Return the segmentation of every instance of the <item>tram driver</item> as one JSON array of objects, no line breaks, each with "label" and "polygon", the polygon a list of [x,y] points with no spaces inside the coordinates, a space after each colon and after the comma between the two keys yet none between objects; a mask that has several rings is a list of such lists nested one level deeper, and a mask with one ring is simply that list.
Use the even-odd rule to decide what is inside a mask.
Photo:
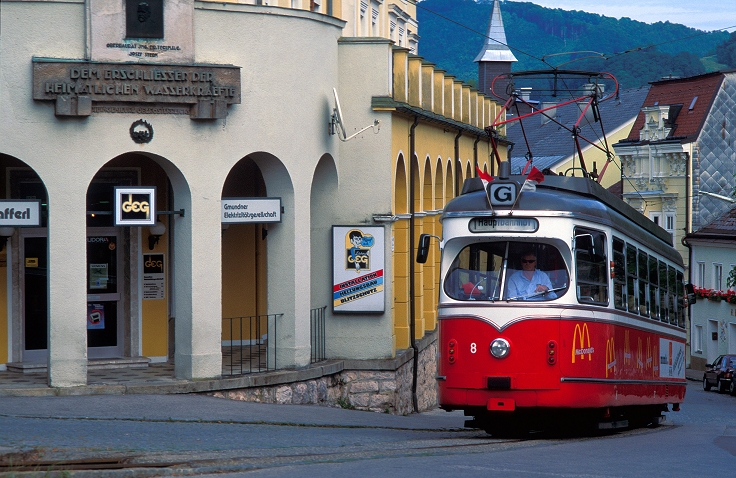
[{"label": "tram driver", "polygon": [[547,292],[552,289],[552,285],[549,276],[544,272],[536,268],[537,264],[537,257],[535,251],[528,251],[523,253],[521,260],[521,265],[522,269],[517,271],[508,278],[507,298],[511,299],[534,300],[548,300],[558,298],[554,292]]}]

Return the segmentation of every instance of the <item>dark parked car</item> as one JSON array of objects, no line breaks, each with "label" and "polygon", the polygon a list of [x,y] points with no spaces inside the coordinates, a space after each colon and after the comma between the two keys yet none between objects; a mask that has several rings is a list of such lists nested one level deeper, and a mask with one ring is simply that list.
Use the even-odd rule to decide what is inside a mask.
[{"label": "dark parked car", "polygon": [[723,393],[729,391],[732,395],[736,395],[736,355],[720,355],[713,363],[706,366],[706,370],[703,377],[703,387],[706,391],[710,390],[712,386],[716,387],[719,393]]}]

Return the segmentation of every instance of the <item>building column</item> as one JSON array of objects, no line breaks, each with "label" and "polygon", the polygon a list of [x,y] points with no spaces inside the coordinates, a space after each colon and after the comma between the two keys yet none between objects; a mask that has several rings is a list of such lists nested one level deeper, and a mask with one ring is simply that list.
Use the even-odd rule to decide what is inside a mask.
[{"label": "building column", "polygon": [[[306,187],[292,192],[286,189],[278,193],[282,200],[284,211],[281,224],[269,224],[267,237],[268,271],[268,314],[284,314],[276,319],[275,351],[276,357],[276,368],[302,367],[309,365],[311,357],[310,322],[310,283],[311,279],[310,246],[310,192]],[[323,280],[330,280],[327,276]]]},{"label": "building column", "polygon": [[174,283],[169,287],[175,297],[173,314],[175,318],[175,377],[188,380],[220,377],[222,373],[222,360],[221,337],[222,332],[221,289],[221,240],[220,201],[204,197],[190,199],[188,190],[175,186],[176,210],[185,209],[185,216],[175,215],[170,223],[173,227],[174,239],[173,255],[174,265]]},{"label": "building column", "polygon": [[87,340],[86,237],[86,187],[82,187],[80,191],[69,191],[70,184],[66,182],[51,182],[47,184],[48,200],[48,382],[51,387],[70,387],[87,385]]}]

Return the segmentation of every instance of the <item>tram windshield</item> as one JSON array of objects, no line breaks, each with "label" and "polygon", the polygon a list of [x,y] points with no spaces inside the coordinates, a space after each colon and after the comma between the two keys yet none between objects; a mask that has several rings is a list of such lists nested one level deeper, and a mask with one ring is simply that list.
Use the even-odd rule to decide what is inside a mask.
[{"label": "tram windshield", "polygon": [[444,291],[450,298],[458,300],[490,300],[549,301],[562,296],[567,290],[569,283],[569,274],[559,250],[552,244],[505,241],[472,243],[463,248],[452,263],[444,283]]}]

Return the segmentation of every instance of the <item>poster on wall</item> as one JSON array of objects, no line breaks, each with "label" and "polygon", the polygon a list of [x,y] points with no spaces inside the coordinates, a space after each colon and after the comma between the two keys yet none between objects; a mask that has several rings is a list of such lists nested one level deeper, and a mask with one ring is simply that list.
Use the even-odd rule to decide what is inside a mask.
[{"label": "poster on wall", "polygon": [[685,347],[684,343],[674,341],[666,339],[660,338],[659,351],[660,366],[659,367],[660,377],[685,379]]},{"label": "poster on wall", "polygon": [[88,303],[87,329],[105,329],[105,317],[104,304],[92,303]]},{"label": "poster on wall", "polygon": [[334,313],[365,312],[385,312],[384,278],[385,259],[384,254],[384,228],[380,226],[333,226],[333,309]]},{"label": "poster on wall", "polygon": [[165,298],[165,291],[164,254],[158,253],[156,254],[143,254],[143,300],[157,300]]},{"label": "poster on wall", "polygon": [[109,279],[108,270],[108,263],[89,263],[89,289],[105,290],[107,287]]}]

